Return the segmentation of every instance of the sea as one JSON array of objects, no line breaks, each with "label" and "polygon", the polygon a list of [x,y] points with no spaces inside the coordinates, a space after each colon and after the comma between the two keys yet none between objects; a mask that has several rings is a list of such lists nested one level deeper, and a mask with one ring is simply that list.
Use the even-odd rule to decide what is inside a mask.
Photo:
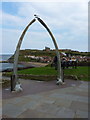
[{"label": "sea", "polygon": [[[12,69],[13,67],[13,63],[0,63],[0,71],[1,71],[8,69]],[[5,61],[9,59],[12,55],[12,54],[5,55],[4,53],[4,55],[0,55],[0,61]],[[18,65],[18,67],[24,67],[22,65]]]}]

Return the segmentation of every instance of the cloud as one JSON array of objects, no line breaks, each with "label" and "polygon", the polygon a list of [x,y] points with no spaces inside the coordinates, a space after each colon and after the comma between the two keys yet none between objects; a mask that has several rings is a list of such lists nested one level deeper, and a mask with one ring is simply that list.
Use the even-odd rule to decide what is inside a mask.
[{"label": "cloud", "polygon": [[[7,14],[3,12],[2,15],[3,24],[7,24],[14,25],[18,23],[22,24],[20,23],[22,23],[22,19],[20,17],[8,14]],[[10,22],[10,23],[9,24],[9,22]]]},{"label": "cloud", "polygon": [[[46,31],[38,32],[40,31],[36,32],[38,31],[34,32],[31,31],[33,30],[28,30],[30,31],[26,31],[28,32],[26,33],[21,46],[21,49],[44,49],[45,46],[47,46],[51,48],[52,49],[54,49],[55,48],[50,36],[49,35]],[[55,38],[60,49],[62,48],[67,49],[65,48],[71,49],[83,51],[87,51],[88,50],[87,46],[88,48],[88,41],[87,39],[86,41],[84,36],[81,40],[81,35],[80,37],[71,35],[70,34],[66,32],[66,33],[61,34],[57,33],[54,33]],[[3,29],[2,40],[3,40],[2,43],[2,52],[5,53],[14,53],[15,50],[19,39],[21,35],[22,31],[22,30],[7,29]],[[0,36],[1,38],[1,34]]]},{"label": "cloud", "polygon": [[[39,14],[42,19],[49,25],[51,29],[58,30],[60,30],[64,28],[66,29],[67,28],[71,29],[71,31],[76,29],[81,28],[86,31],[87,24],[88,18],[88,7],[86,2],[86,4],[84,3],[59,3],[61,2],[57,3],[58,2],[52,3],[48,2],[44,3],[40,2],[41,3],[37,2],[39,3],[19,3],[20,5],[20,7],[19,7],[17,16],[11,15],[3,12],[3,24],[10,26],[15,26],[15,27],[17,26],[18,27],[27,25],[29,21],[33,19],[34,18],[33,15],[35,14]],[[35,26],[38,27],[39,27],[39,25]],[[76,8],[78,9],[75,9]]]},{"label": "cloud", "polygon": [[1,0],[4,2],[89,2],[89,0],[42,0],[44,1],[40,0]]},{"label": "cloud", "polygon": [[[40,2],[41,3],[37,2],[39,3],[21,3],[21,8],[20,6],[18,14],[26,17],[26,19],[30,18],[32,15],[32,18],[34,14],[39,14],[41,18],[43,18],[50,27],[52,29],[59,29],[64,27],[65,28],[67,27],[73,29],[73,28],[75,29],[76,28],[77,29],[81,27],[85,28],[88,26],[83,27],[85,25],[87,24],[88,18],[88,4],[86,3],[59,3],[61,2],[57,3],[58,2],[52,3],[47,3],[49,2],[44,3]],[[83,24],[83,26],[81,25]],[[76,8],[78,9],[75,9]]]},{"label": "cloud", "polygon": [[0,25],[2,25],[2,11],[0,11]]},{"label": "cloud", "polygon": [[[44,49],[45,45],[46,46],[53,48],[54,48],[54,47],[53,43],[51,39],[47,33],[46,31],[42,32],[37,32],[27,31],[27,33],[26,33],[21,46],[21,49],[32,49],[30,48],[35,49]],[[5,53],[10,53],[11,50],[11,53],[14,53],[15,50],[19,39],[21,35],[22,31],[20,30],[7,29],[3,29],[2,40],[2,49],[3,47],[2,52]]]},{"label": "cloud", "polygon": [[[53,2],[55,3],[49,2],[22,2],[20,3],[16,3],[18,4],[18,8],[17,15],[12,15],[8,13],[2,12],[3,28],[3,48],[3,52],[14,52],[20,35],[21,35],[21,33],[27,24],[34,18],[33,15],[36,14],[40,15],[40,16],[45,22],[49,27],[53,33],[56,39],[59,46],[59,48],[70,48],[84,51],[87,50],[87,45],[88,31],[87,26],[88,28],[88,4],[86,3],[76,3],[71,2],[67,3],[63,2],[62,3],[58,2]],[[51,48],[54,48],[53,44],[43,28],[41,24],[40,24],[36,21],[29,29],[26,35],[25,36],[22,46],[22,48],[36,48],[43,49],[45,45],[48,46],[50,45]],[[8,46],[11,46],[11,42],[12,43],[12,47],[6,47],[5,43],[9,43],[7,42],[11,41]],[[82,45],[80,45],[80,44],[82,40]]]},{"label": "cloud", "polygon": [[21,17],[12,15],[7,13],[2,12],[2,19],[3,27],[6,27],[11,28],[11,27],[19,29],[17,28],[22,27],[25,23],[23,19]]}]

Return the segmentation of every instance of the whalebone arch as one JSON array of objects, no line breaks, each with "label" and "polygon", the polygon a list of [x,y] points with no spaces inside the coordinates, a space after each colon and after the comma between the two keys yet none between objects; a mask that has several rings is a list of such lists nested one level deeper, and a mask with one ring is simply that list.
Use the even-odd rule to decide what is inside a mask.
[{"label": "whalebone arch", "polygon": [[26,27],[23,31],[18,42],[14,56],[14,60],[13,73],[12,77],[14,85],[13,86],[11,91],[15,90],[15,88],[19,81],[18,80],[17,70],[18,62],[19,53],[23,39],[27,31],[32,24],[35,23],[36,19],[40,22],[43,27],[46,28],[46,29],[48,32],[54,44],[55,48],[58,61],[58,69],[57,67],[58,73],[57,80],[60,82],[62,82],[61,73],[61,69],[60,54],[59,53],[57,44],[55,39],[52,33],[48,27],[43,20],[40,20],[42,19],[36,16]]}]

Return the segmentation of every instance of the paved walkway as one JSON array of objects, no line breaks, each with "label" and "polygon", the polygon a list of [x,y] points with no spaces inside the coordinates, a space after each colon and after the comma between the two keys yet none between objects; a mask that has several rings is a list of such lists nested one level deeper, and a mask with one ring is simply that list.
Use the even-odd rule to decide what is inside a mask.
[{"label": "paved walkway", "polygon": [[66,80],[66,84],[62,86],[60,84],[59,86],[55,85],[55,81],[49,82],[45,82],[26,80],[21,80],[23,87],[23,92],[17,93],[10,93],[10,92],[9,88],[5,89],[3,89],[3,107],[2,111],[4,119],[5,118],[88,118],[88,83],[86,82],[70,80]]}]

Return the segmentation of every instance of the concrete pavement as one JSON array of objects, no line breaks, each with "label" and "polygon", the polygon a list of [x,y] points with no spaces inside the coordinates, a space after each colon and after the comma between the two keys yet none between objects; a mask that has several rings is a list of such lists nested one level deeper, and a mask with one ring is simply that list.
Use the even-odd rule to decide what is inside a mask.
[{"label": "concrete pavement", "polygon": [[10,93],[9,88],[3,89],[3,99],[2,110],[3,118],[88,118],[88,82],[79,81],[69,80],[65,80],[66,82],[66,84],[62,86],[61,85],[57,86],[55,85],[55,81],[45,82],[36,81],[30,80],[21,80],[23,87],[24,91],[19,93]]}]

